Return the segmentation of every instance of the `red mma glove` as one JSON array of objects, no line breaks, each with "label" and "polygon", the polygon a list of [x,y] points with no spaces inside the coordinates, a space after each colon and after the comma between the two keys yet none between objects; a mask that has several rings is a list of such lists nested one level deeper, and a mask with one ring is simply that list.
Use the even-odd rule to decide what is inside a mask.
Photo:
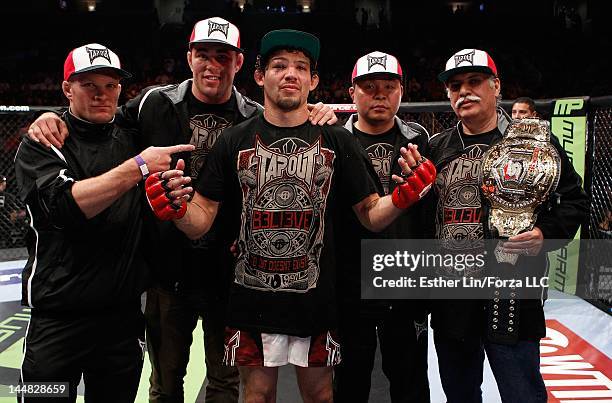
[{"label": "red mma glove", "polygon": [[165,221],[181,218],[185,215],[187,208],[187,203],[183,201],[178,207],[175,203],[176,199],[168,195],[172,189],[167,187],[167,181],[162,179],[161,176],[164,172],[159,172],[149,176],[145,182],[145,188],[147,200],[153,211],[158,219]]},{"label": "red mma glove", "polygon": [[431,161],[423,157],[417,166],[412,169],[412,173],[407,176],[402,176],[404,179],[404,183],[398,185],[394,190],[392,194],[392,203],[398,208],[405,209],[417,202],[429,191],[436,177],[436,169]]}]

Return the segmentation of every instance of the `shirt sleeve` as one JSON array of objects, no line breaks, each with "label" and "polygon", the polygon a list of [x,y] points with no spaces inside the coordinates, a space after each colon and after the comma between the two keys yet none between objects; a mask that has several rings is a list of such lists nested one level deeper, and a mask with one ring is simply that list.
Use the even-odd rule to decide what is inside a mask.
[{"label": "shirt sleeve", "polygon": [[71,189],[76,180],[73,172],[68,165],[60,151],[53,147],[49,149],[24,137],[17,152],[15,162],[15,169],[20,199],[32,207],[33,211],[39,213],[46,222],[57,228],[74,227],[88,221],[74,199]]}]

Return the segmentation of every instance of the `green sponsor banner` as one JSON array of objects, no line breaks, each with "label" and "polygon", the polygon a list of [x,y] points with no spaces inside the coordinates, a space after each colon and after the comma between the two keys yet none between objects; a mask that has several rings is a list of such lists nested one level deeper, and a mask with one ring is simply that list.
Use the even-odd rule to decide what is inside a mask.
[{"label": "green sponsor banner", "polygon": [[[581,98],[573,99],[562,99],[555,102],[551,124],[552,133],[556,136],[566,152],[577,173],[584,179],[586,146],[586,127],[587,123],[586,108],[586,100]],[[550,276],[549,283],[551,288],[570,294],[576,294],[577,275],[579,264],[579,242],[573,242],[566,247],[549,253],[550,267]],[[580,228],[576,234],[575,239],[580,239]]]}]

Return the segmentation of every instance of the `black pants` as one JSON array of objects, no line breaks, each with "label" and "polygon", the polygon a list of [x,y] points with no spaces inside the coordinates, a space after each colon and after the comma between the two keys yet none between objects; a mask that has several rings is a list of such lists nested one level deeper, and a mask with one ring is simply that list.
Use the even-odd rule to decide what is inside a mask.
[{"label": "black pants", "polygon": [[76,402],[77,388],[82,375],[85,386],[85,401],[90,402],[134,402],[139,384],[144,356],[144,320],[138,305],[127,307],[120,307],[115,310],[103,313],[86,312],[69,315],[52,315],[39,312],[33,309],[24,344],[25,354],[21,372],[21,380],[26,383],[35,382],[68,382],[69,398],[25,398],[25,402],[39,403],[44,402]]},{"label": "black pants", "polygon": [[218,306],[205,306],[200,292],[180,295],[158,288],[148,290],[145,313],[147,325],[147,345],[152,368],[149,395],[150,402],[184,402],[183,379],[186,374],[192,340],[192,334],[201,315],[203,324],[207,384],[205,399],[207,403],[234,403],[238,401],[240,380],[237,368],[222,365],[224,351],[225,307],[223,303]]},{"label": "black pants", "polygon": [[390,384],[390,395],[392,403],[408,402],[412,403],[429,402],[429,385],[427,375],[427,346],[428,342],[427,325],[427,317],[424,311],[417,314],[413,309],[406,309],[398,306],[376,319],[370,314],[361,314],[345,310],[341,313],[339,323],[342,361],[334,370],[334,403],[351,403],[368,402],[371,385],[371,375],[374,365],[375,355],[378,338],[382,359],[382,369]]}]

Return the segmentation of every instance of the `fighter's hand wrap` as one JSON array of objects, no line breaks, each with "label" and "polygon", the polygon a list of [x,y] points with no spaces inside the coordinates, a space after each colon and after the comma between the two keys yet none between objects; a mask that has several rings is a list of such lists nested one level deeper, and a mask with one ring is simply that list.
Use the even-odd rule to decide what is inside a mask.
[{"label": "fighter's hand wrap", "polygon": [[187,203],[182,201],[179,207],[174,203],[177,199],[169,196],[170,190],[167,186],[167,181],[161,178],[163,172],[159,172],[149,176],[145,182],[145,188],[147,200],[153,211],[158,219],[166,221],[181,218],[185,215],[187,208]]},{"label": "fighter's hand wrap", "polygon": [[436,177],[436,169],[431,161],[423,157],[416,167],[412,168],[412,173],[409,175],[404,177],[404,182],[396,187],[392,194],[392,202],[397,208],[406,209],[424,197],[430,189]]}]

